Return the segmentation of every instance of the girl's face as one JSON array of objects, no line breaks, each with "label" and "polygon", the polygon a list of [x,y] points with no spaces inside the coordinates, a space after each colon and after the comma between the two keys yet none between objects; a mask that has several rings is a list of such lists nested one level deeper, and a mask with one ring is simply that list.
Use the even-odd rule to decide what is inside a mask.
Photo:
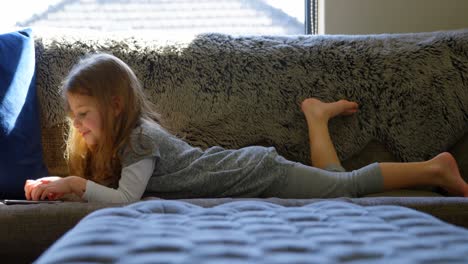
[{"label": "girl's face", "polygon": [[79,94],[72,94],[68,93],[67,96],[68,103],[72,112],[71,116],[73,120],[73,125],[85,140],[88,147],[96,145],[101,137],[102,131],[102,123],[100,114],[98,108],[97,101],[93,97]]}]

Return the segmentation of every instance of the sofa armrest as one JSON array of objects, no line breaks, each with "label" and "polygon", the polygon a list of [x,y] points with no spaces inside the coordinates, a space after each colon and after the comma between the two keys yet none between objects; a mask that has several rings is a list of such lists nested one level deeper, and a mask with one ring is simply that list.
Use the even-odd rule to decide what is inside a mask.
[{"label": "sofa armrest", "polygon": [[0,257],[3,263],[30,263],[39,257],[48,247],[88,214],[96,210],[107,207],[123,206],[123,204],[109,204],[70,202],[65,202],[58,204],[11,205],[0,204]]}]

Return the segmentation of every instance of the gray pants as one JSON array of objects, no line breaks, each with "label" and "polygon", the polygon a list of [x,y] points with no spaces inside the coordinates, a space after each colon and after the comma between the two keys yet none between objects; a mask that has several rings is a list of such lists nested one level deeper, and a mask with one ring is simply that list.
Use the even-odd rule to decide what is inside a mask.
[{"label": "gray pants", "polygon": [[354,171],[346,172],[342,166],[333,164],[322,169],[305,165],[300,163],[289,161],[279,156],[278,161],[288,167],[286,183],[273,185],[269,187],[263,196],[267,197],[292,198],[299,199],[316,198],[353,197],[358,197],[369,194],[383,191],[383,179],[380,167],[377,162]]}]

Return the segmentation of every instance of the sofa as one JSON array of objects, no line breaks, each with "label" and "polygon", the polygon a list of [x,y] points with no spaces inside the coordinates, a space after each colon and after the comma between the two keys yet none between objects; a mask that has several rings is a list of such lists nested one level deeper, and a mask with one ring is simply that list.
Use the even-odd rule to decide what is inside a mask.
[{"label": "sofa", "polygon": [[[406,162],[427,160],[443,151],[450,151],[457,161],[462,175],[468,183],[468,29],[457,30],[408,34],[293,36],[236,36],[212,33],[199,35],[192,38],[163,40],[147,35],[124,36],[120,35],[104,35],[89,31],[35,31],[36,85],[40,109],[41,131],[44,160],[50,175],[67,176],[68,171],[64,158],[64,134],[66,130],[66,117],[62,107],[59,89],[61,82],[72,66],[82,56],[90,52],[102,51],[114,54],[130,65],[141,81],[146,93],[172,131],[192,145],[204,148],[216,145],[228,148],[238,148],[251,145],[273,146],[286,158],[310,165],[307,127],[299,106],[301,101],[308,97],[317,97],[325,101],[334,101],[344,98],[357,101],[360,106],[359,113],[352,116],[334,118],[329,123],[331,136],[344,167],[351,171],[373,162]],[[101,209],[118,208],[129,204],[110,204],[75,201],[57,204],[17,205],[0,205],[0,254],[4,263],[27,263],[36,260],[42,253],[86,216]],[[331,201],[343,202],[362,207],[388,205],[405,207],[430,215],[448,224],[468,229],[468,199],[449,195],[444,190],[428,186],[422,186],[411,189],[374,194],[359,198],[313,199],[246,198],[182,197],[176,201],[210,209],[230,202],[259,201],[291,207]],[[141,201],[163,201],[149,194],[145,194]]]}]

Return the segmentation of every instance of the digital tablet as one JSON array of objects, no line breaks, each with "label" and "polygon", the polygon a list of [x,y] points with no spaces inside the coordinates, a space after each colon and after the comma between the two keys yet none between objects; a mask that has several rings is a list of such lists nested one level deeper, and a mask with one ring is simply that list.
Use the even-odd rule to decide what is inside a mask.
[{"label": "digital tablet", "polygon": [[7,199],[6,199],[2,201],[2,202],[7,205],[22,204],[39,204],[46,203],[44,204],[60,203],[64,201],[59,200],[23,200]]}]

